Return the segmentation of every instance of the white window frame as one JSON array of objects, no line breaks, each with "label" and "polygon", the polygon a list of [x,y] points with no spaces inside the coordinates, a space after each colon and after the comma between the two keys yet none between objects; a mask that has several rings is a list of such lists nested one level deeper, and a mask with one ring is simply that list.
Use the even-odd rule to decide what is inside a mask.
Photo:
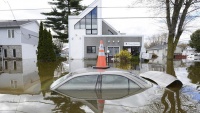
[{"label": "white window frame", "polygon": [[15,36],[14,29],[8,29],[7,32],[8,38],[14,38]]}]

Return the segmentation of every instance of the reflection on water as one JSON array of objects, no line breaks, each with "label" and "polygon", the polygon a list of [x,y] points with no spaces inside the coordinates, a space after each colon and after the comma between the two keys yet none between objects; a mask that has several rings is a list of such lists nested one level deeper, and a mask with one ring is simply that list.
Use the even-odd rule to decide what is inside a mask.
[{"label": "reflection on water", "polygon": [[72,100],[68,97],[59,95],[60,96],[51,96],[43,98],[46,100],[49,100],[53,102],[55,106],[55,107],[52,108],[52,112],[61,113],[85,113],[85,112],[82,108],[81,110],[81,106],[83,106],[84,105],[80,102],[74,101],[70,101]]},{"label": "reflection on water", "polygon": [[4,63],[4,64],[2,72],[0,76],[0,93],[5,94],[39,94],[41,85],[40,80],[37,69],[35,60],[31,59],[33,60],[25,60],[21,61],[11,60],[2,62]]},{"label": "reflection on water", "polygon": [[180,97],[181,99],[180,94],[179,89],[180,91],[180,89],[182,86],[179,86],[181,87],[179,88],[171,89],[166,89],[164,90],[164,94],[162,96],[161,101],[164,106],[164,110],[163,113],[168,113],[166,112],[175,113],[177,112],[178,113],[180,112],[181,113],[185,113],[187,112],[183,110],[181,104]]},{"label": "reflection on water", "polygon": [[[182,88],[177,90],[171,89],[167,89],[155,86],[138,94],[121,97],[117,99],[108,100],[96,99],[82,99],[69,97],[57,94],[49,90],[50,85],[59,77],[71,71],[81,68],[93,66],[96,64],[96,60],[74,60],[66,62],[42,63],[38,63],[33,59],[27,59],[29,60],[15,61],[7,61],[1,62],[0,87],[0,112],[13,113],[11,112],[42,113],[53,113],[51,112],[60,113],[102,113],[100,112],[107,113],[130,113],[134,112],[141,113],[166,113],[170,112],[174,113],[183,112],[192,113],[196,113],[200,111],[200,94],[199,90],[200,74],[200,62],[190,62],[178,60],[179,61],[174,61],[174,67],[177,78],[181,80],[184,84]],[[160,59],[162,60],[157,59],[148,63],[132,64],[121,64],[119,67],[126,69],[135,71],[140,73],[152,70],[155,71],[166,71],[166,60]],[[114,63],[109,63],[110,66],[116,67],[119,65]],[[115,97],[116,95],[112,94],[109,98]],[[78,96],[81,97],[81,94]]]},{"label": "reflection on water", "polygon": [[53,83],[54,73],[55,69],[58,67],[59,63],[60,62],[39,62],[37,63],[38,69],[38,73],[40,77],[41,83],[41,90],[44,96],[45,96],[45,93],[49,90],[49,86]]},{"label": "reflection on water", "polygon": [[196,83],[200,84],[200,62],[196,62],[192,65],[191,65],[187,68],[188,72],[188,78],[192,80],[190,81],[195,84],[198,84]]}]

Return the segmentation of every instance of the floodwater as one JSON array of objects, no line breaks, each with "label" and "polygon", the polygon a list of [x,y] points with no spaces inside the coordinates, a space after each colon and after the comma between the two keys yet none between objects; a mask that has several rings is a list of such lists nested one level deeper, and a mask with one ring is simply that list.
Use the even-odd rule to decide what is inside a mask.
[{"label": "floodwater", "polygon": [[[26,59],[28,60],[17,61],[19,60],[14,61],[10,60],[1,62],[0,87],[0,113],[199,113],[200,111],[200,62],[196,62],[187,60],[178,60],[174,61],[174,67],[177,78],[182,81],[183,85],[181,88],[173,89],[169,89],[160,87],[156,85],[142,92],[137,94],[131,93],[120,93],[120,95],[110,95],[105,99],[96,97],[84,98],[85,95],[80,93],[78,97],[74,97],[74,98],[58,94],[50,91],[49,88],[52,83],[58,78],[63,75],[67,74],[69,71],[73,71],[79,68],[94,66],[97,62],[92,60],[86,61],[78,60],[68,61],[49,63],[39,63],[34,59]],[[156,59],[146,63],[123,64],[109,63],[108,65],[132,71],[137,74],[152,70],[155,71],[161,71],[165,72],[166,68],[166,61],[162,59]]]}]

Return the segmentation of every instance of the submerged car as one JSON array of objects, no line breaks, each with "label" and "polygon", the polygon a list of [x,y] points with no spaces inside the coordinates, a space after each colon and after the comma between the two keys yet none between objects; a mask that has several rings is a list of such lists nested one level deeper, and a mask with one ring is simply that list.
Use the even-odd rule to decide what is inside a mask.
[{"label": "submerged car", "polygon": [[[83,68],[85,69],[78,70],[74,72],[72,72],[60,78],[54,82],[51,86],[51,90],[55,91],[56,92],[76,98],[80,97],[85,98],[96,98],[111,99],[124,97],[130,95],[136,94],[145,90],[153,86],[152,85],[152,84],[139,76],[127,71],[122,70],[114,68],[103,69],[87,68]],[[109,95],[115,95],[115,97],[110,98],[108,97],[112,97]]]}]

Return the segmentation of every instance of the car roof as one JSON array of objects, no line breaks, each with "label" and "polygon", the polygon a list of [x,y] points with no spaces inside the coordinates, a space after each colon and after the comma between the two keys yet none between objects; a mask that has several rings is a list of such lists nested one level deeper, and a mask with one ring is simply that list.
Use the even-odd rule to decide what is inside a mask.
[{"label": "car roof", "polygon": [[133,73],[126,70],[124,70],[116,68],[101,69],[97,69],[90,67],[89,68],[85,68],[79,69],[75,71],[68,74],[69,75],[64,76],[59,79],[52,85],[51,84],[51,89],[55,89],[65,83],[71,79],[78,77],[88,75],[86,76],[101,75],[105,75],[103,74],[112,75],[120,75],[132,80],[137,83],[140,87],[144,88],[149,87],[149,83],[143,80],[137,75],[133,74]]},{"label": "car roof", "polygon": [[116,74],[120,74],[129,73],[131,72],[127,71],[117,68],[112,68],[102,69],[98,69],[92,67],[86,68],[79,69],[73,72],[71,72],[72,77],[74,75],[80,74],[84,75],[84,73],[91,74],[111,74],[109,73]]}]

